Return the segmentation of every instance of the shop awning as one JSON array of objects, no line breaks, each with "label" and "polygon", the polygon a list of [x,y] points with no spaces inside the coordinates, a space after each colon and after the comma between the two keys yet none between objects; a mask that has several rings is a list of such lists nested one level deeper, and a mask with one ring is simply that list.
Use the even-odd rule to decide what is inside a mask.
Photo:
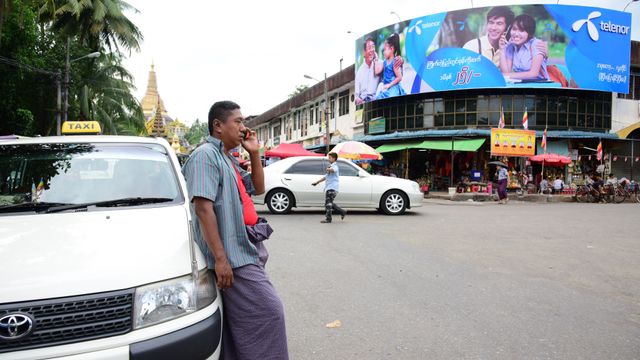
[{"label": "shop awning", "polygon": [[[453,150],[458,151],[467,151],[474,152],[478,150],[482,145],[486,139],[466,139],[462,140],[454,140],[453,145]],[[451,150],[452,142],[447,140],[426,140],[419,144],[418,148],[424,149],[445,150]]]},{"label": "shop awning", "polygon": [[403,150],[408,149],[412,149],[417,148],[417,146],[421,143],[419,142],[413,142],[409,143],[403,143],[385,144],[375,149],[380,153],[385,153]]},{"label": "shop awning", "polygon": [[[403,143],[385,144],[375,149],[380,153],[384,153],[409,149],[422,149],[445,150],[451,150],[452,144],[451,140],[427,140],[420,142],[411,142]],[[476,152],[482,145],[486,139],[463,139],[459,140],[454,140],[453,145],[455,151],[465,151]]]}]

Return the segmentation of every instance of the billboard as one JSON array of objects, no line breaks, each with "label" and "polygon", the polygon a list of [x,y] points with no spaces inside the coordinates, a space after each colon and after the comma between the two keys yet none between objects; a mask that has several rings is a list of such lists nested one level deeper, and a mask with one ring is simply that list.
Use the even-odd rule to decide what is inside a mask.
[{"label": "billboard", "polygon": [[531,156],[535,155],[536,143],[536,132],[531,130],[506,129],[491,128],[491,155],[510,156]]},{"label": "billboard", "polygon": [[429,92],[478,88],[572,88],[627,93],[629,85],[631,28],[631,14],[602,8],[564,5],[514,5],[467,9],[429,15],[398,23],[371,32],[356,41],[356,73],[355,78],[356,104],[396,96]]}]

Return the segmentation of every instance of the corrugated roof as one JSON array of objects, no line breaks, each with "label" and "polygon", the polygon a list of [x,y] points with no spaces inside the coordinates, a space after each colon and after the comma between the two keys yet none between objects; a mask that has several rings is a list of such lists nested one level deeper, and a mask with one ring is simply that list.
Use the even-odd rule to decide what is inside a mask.
[{"label": "corrugated roof", "polygon": [[[354,137],[354,140],[363,142],[382,141],[436,137],[469,136],[479,136],[490,137],[491,133],[490,129],[483,129],[437,130],[434,129],[430,130],[408,131],[395,132],[389,134],[373,135],[362,135]],[[605,133],[582,131],[567,131],[547,131],[547,138],[590,138],[613,139],[619,139],[618,135],[614,133]],[[540,130],[536,130],[536,136],[541,137],[544,132]]]}]

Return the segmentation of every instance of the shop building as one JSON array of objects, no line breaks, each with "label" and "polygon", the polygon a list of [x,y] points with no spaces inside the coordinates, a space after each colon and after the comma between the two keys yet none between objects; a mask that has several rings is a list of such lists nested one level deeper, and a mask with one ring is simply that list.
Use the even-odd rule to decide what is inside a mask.
[{"label": "shop building", "polygon": [[[540,143],[544,130],[547,129],[547,153],[555,153],[571,157],[572,163],[568,166],[556,168],[546,165],[545,176],[562,176],[568,184],[581,179],[586,172],[593,172],[602,161],[607,171],[615,173],[617,177],[640,178],[640,43],[632,40],[630,52],[629,92],[625,94],[608,91],[583,90],[569,87],[558,88],[548,87],[490,87],[450,91],[430,91],[372,101],[356,106],[354,100],[355,64],[327,78],[329,126],[332,144],[348,139],[361,141],[379,149],[385,157],[385,162],[380,164],[380,171],[412,179],[426,178],[433,187],[443,189],[464,179],[486,181],[492,178],[494,170],[488,163],[491,159],[490,129],[497,128],[503,113],[505,128],[522,129],[522,120],[525,110],[528,116],[528,129],[536,132],[535,154],[543,153]],[[255,128],[267,147],[274,146],[282,142],[299,143],[309,150],[325,151],[325,129],[321,120],[324,106],[324,82],[320,82],[299,95],[285,101],[251,120],[249,126]],[[525,158],[510,158],[509,162],[512,169],[528,175],[531,180],[539,180],[542,164],[532,163]],[[601,142],[605,152],[601,161],[596,160],[596,149]],[[411,88],[409,76],[405,87]]]}]

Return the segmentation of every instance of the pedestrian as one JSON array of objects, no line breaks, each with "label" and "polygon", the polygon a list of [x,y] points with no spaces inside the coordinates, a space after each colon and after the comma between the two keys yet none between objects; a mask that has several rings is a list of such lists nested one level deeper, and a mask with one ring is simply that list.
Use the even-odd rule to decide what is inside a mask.
[{"label": "pedestrian", "polygon": [[502,204],[506,204],[508,201],[507,192],[508,172],[505,166],[499,166],[498,175],[498,189],[499,203]]},{"label": "pedestrian", "polygon": [[330,165],[326,170],[327,175],[326,175],[317,181],[312,183],[313,187],[317,185],[322,181],[326,181],[325,188],[325,202],[326,218],[320,222],[322,223],[332,223],[332,211],[335,211],[341,215],[342,221],[346,215],[346,211],[342,209],[334,202],[339,190],[339,168],[337,163],[338,155],[332,152],[328,154],[328,158]]},{"label": "pedestrian", "polygon": [[[264,175],[259,153],[259,144],[255,132],[245,127],[240,107],[234,102],[222,101],[214,103],[208,114],[208,125],[209,135],[204,143],[193,151],[183,168],[191,203],[196,242],[206,257],[208,268],[215,272],[217,285],[220,289],[224,306],[224,316],[222,342],[223,359],[288,359],[288,353],[283,305],[265,271],[268,254],[262,242],[250,239],[246,228],[258,223],[258,216],[249,195],[264,193]],[[229,153],[240,145],[250,154],[251,174],[239,166],[238,160]]]},{"label": "pedestrian", "polygon": [[556,176],[556,178],[553,183],[553,190],[554,194],[561,194],[565,186],[564,182],[563,181],[560,177],[561,176]]}]

